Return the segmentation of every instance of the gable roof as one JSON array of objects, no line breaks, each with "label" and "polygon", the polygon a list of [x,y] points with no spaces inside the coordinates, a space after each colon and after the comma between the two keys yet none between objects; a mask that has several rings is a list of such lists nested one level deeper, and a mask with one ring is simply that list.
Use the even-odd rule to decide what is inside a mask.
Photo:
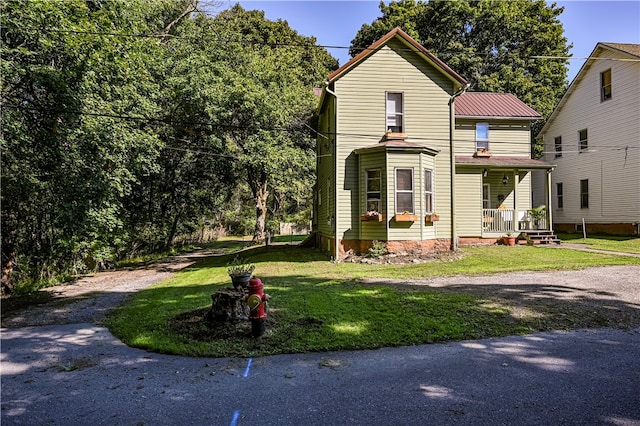
[{"label": "gable roof", "polygon": [[534,120],[540,119],[541,115],[519,99],[515,95],[508,93],[474,92],[465,92],[456,99],[455,104],[455,116],[462,118],[516,118]]},{"label": "gable roof", "polygon": [[439,59],[416,41],[401,29],[396,27],[353,58],[328,76],[327,83],[331,83],[341,77],[354,67],[386,45],[391,39],[395,38],[401,41],[413,51],[436,68],[451,80],[462,86],[466,85],[467,81],[455,72]]},{"label": "gable roof", "polygon": [[580,69],[571,83],[542,128],[536,137],[537,138],[544,134],[575,89],[575,88],[586,74],[588,70],[594,62],[595,58],[599,56],[601,52],[606,50],[616,52],[634,59],[640,58],[640,44],[613,43],[607,42],[599,42]]}]

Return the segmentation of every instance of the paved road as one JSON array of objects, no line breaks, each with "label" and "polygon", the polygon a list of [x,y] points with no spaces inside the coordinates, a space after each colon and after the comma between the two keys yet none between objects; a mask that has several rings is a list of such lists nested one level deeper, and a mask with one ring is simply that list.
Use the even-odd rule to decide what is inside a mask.
[{"label": "paved road", "polygon": [[87,323],[4,330],[2,334],[2,425],[430,425],[456,424],[470,425],[584,425],[589,424],[640,425],[640,329],[629,332],[607,330],[546,333],[527,336],[365,351],[286,355],[251,359],[229,358],[186,358],[151,353],[127,347],[116,339],[104,328]]}]

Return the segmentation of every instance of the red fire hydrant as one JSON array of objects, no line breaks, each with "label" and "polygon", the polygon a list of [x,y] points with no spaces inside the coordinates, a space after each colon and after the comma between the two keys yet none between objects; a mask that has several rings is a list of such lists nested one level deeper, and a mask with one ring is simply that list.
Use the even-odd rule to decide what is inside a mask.
[{"label": "red fire hydrant", "polygon": [[248,291],[248,295],[246,301],[247,305],[250,309],[249,319],[250,319],[252,327],[252,334],[255,338],[260,336],[265,332],[266,308],[265,310],[266,303],[270,296],[264,293],[264,286],[262,282],[259,278],[253,278],[249,280]]}]

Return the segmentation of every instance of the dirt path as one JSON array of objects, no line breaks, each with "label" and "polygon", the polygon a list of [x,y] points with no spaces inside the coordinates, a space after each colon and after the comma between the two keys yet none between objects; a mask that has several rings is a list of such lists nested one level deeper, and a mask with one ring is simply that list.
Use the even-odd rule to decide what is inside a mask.
[{"label": "dirt path", "polygon": [[[2,305],[2,327],[11,328],[46,325],[81,323],[100,324],[109,311],[125,302],[127,298],[136,292],[172,277],[174,273],[191,265],[202,258],[218,254],[217,252],[203,250],[169,258],[140,268],[102,272],[81,278],[76,283],[46,288],[31,297],[31,305],[27,299],[21,304],[19,300],[4,299]],[[24,302],[28,306],[21,306]]]}]

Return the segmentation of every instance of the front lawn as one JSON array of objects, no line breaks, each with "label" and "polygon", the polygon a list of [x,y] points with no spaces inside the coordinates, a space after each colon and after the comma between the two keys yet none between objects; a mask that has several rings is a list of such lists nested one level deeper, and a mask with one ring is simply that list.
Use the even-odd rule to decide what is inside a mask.
[{"label": "front lawn", "polygon": [[633,253],[640,254],[640,238],[638,237],[625,236],[593,235],[589,235],[586,239],[582,237],[582,234],[559,233],[558,236],[563,242],[572,243],[585,244],[590,248],[597,249],[620,252]]},{"label": "front lawn", "polygon": [[312,249],[273,246],[267,252],[264,247],[244,250],[241,254],[256,265],[255,275],[264,280],[266,292],[272,296],[266,335],[256,340],[245,333],[229,333],[225,338],[213,336],[205,322],[199,320],[211,302],[210,296],[218,289],[231,286],[225,267],[233,255],[212,257],[181,272],[174,278],[136,294],[127,305],[116,311],[107,322],[110,329],[128,345],[159,352],[196,356],[246,356],[313,351],[361,349],[530,333],[542,330],[608,326],[606,310],[585,312],[578,302],[565,302],[561,305],[536,304],[526,307],[512,303],[509,299],[491,294],[474,295],[421,287],[362,284],[360,278],[384,278],[417,279],[460,274],[475,275],[524,270],[576,269],[592,266],[640,263],[638,258],[606,255],[562,249],[522,246],[510,247],[498,246],[465,248],[460,256],[446,256],[426,263],[403,265],[344,263],[330,263],[324,254]]}]

